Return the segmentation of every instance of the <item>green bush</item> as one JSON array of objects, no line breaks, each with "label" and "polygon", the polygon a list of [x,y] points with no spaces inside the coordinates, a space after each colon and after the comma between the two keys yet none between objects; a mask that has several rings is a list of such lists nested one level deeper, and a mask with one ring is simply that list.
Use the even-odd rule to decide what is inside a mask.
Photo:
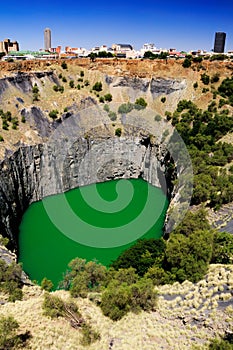
[{"label": "green bush", "polygon": [[93,85],[92,90],[99,92],[102,91],[102,83],[101,82],[97,82]]},{"label": "green bush", "polygon": [[27,331],[23,334],[17,334],[17,329],[18,331],[19,326],[18,322],[11,316],[3,317],[3,315],[0,319],[0,350],[7,350],[19,348],[25,348],[27,344],[28,339],[30,339],[31,335],[29,331]]},{"label": "green bush", "polygon": [[100,104],[101,103],[104,103],[104,97],[101,96],[99,99]]},{"label": "green bush", "polygon": [[137,109],[138,106],[142,109],[146,108],[147,104],[148,103],[144,100],[145,99],[141,97],[137,99],[136,98],[135,105]]},{"label": "green bush", "polygon": [[4,140],[3,136],[1,134],[0,136],[0,142],[3,142]]},{"label": "green bush", "polygon": [[193,85],[194,89],[197,89],[198,87],[198,83],[196,81]]},{"label": "green bush", "polygon": [[63,76],[62,79],[63,82],[67,82],[67,78]]},{"label": "green bush", "polygon": [[129,103],[125,103],[119,106],[118,111],[119,114],[126,114],[130,112],[134,109],[134,105],[132,103],[128,102]]},{"label": "green bush", "polygon": [[165,103],[166,99],[166,97],[162,97],[161,100],[162,103]]},{"label": "green bush", "polygon": [[80,71],[80,76],[83,77],[84,77],[84,71]]},{"label": "green bush", "polygon": [[104,98],[106,102],[111,102],[112,100],[112,96],[109,92],[108,94],[104,95]]},{"label": "green bush", "polygon": [[105,104],[104,107],[103,107],[106,112],[110,112],[110,108],[109,105]]},{"label": "green bush", "polygon": [[41,282],[41,288],[46,291],[50,292],[53,288],[54,285],[53,285],[52,281],[48,279],[45,277]]},{"label": "green bush", "polygon": [[134,283],[129,285],[124,282],[120,284],[117,280],[112,280],[102,295],[101,302],[100,306],[104,315],[109,317],[113,320],[116,321],[120,319],[124,316],[130,311],[137,313],[143,310],[147,311],[154,310],[156,306],[157,298],[157,293],[154,289],[154,286],[151,280],[147,279],[142,279]]},{"label": "green bush", "polygon": [[117,114],[115,112],[111,111],[108,113],[108,115],[110,119],[110,120],[115,121],[117,118]]},{"label": "green bush", "polygon": [[189,68],[191,66],[192,60],[188,58],[185,58],[182,65],[184,68]]},{"label": "green bush", "polygon": [[58,112],[59,114],[58,110],[53,110],[49,112],[49,117],[53,119],[53,120],[57,118]]},{"label": "green bush", "polygon": [[202,80],[203,84],[208,85],[210,81],[210,79],[209,75],[208,75],[205,73],[204,72],[201,76],[201,82]]},{"label": "green bush", "polygon": [[64,60],[61,65],[61,66],[63,69],[67,69],[67,64]]},{"label": "green bush", "polygon": [[115,131],[115,135],[119,137],[121,136],[122,132],[121,128],[117,128]]}]

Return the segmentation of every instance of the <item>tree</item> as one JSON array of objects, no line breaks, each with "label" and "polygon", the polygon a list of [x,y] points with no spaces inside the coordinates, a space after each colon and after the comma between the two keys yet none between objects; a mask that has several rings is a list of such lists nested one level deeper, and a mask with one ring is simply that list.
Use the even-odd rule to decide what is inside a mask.
[{"label": "tree", "polygon": [[189,68],[190,67],[192,62],[191,59],[187,58],[185,58],[182,65],[184,68]]},{"label": "tree", "polygon": [[133,267],[136,271],[139,276],[143,276],[147,271],[149,267],[153,266],[157,259],[161,259],[165,253],[165,249],[166,245],[163,239],[155,239],[151,238],[149,239],[144,239],[138,240],[136,244],[135,244],[128,249],[122,252],[120,255],[111,265],[114,269],[125,268]]},{"label": "tree", "polygon": [[211,261],[211,263],[218,264],[218,263],[223,264],[231,264],[233,261],[233,238],[232,234],[225,232],[220,232],[216,231],[214,234],[213,247],[213,251]]},{"label": "tree", "polygon": [[45,290],[46,291],[50,292],[53,288],[54,285],[53,285],[52,281],[48,279],[45,277],[41,282],[41,288]]},{"label": "tree", "polygon": [[176,281],[182,282],[188,280],[194,283],[202,279],[207,272],[209,264],[211,260],[212,254],[213,236],[213,232],[208,230],[203,231],[199,230],[192,233],[187,237],[181,234],[171,234],[171,235],[167,243],[166,252],[166,256],[165,258],[166,262],[165,266],[167,271],[169,271],[173,274]]}]

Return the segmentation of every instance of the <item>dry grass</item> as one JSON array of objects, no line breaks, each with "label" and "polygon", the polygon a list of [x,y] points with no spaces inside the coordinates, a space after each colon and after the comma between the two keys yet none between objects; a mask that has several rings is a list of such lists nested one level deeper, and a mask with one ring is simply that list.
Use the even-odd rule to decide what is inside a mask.
[{"label": "dry grass", "polygon": [[[181,284],[177,283],[159,287],[160,296],[157,311],[148,313],[142,312],[137,315],[130,313],[118,322],[114,322],[104,316],[99,308],[87,299],[75,299],[81,313],[94,329],[100,332],[101,339],[87,348],[80,345],[81,331],[73,329],[66,320],[61,318],[54,320],[44,316],[42,311],[43,293],[39,287],[24,287],[24,300],[0,306],[0,315],[13,315],[20,324],[20,331],[30,330],[32,337],[28,348],[40,350],[54,349],[59,350],[80,350],[84,349],[97,350],[108,350],[110,341],[113,340],[113,350],[143,349],[147,350],[151,349],[191,349],[195,346],[206,348],[204,344],[216,334],[223,334],[225,329],[229,328],[233,319],[233,306],[219,307],[219,302],[225,301],[232,302],[232,282],[233,266],[211,265],[209,273],[205,279],[196,284],[185,282]],[[53,292],[64,299],[69,299],[69,293],[64,291]],[[172,300],[165,299],[172,296]]]}]

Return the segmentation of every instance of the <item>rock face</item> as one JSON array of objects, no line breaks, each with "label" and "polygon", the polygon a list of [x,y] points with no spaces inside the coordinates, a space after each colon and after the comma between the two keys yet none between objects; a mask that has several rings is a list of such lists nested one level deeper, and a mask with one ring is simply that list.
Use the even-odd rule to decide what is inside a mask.
[{"label": "rock face", "polygon": [[11,86],[15,87],[16,88],[23,93],[27,94],[27,93],[32,91],[33,84],[39,79],[43,78],[47,78],[48,79],[55,84],[59,85],[59,80],[55,74],[51,71],[46,71],[48,72],[38,72],[28,73],[18,72],[16,73],[12,76],[10,76],[0,79],[0,96],[5,90]]},{"label": "rock face", "polygon": [[151,93],[153,97],[159,96],[159,95],[163,94],[167,95],[172,93],[176,91],[183,90],[186,88],[186,83],[185,79],[174,79],[154,78],[150,79],[146,78],[130,77],[120,77],[116,78],[107,76],[105,80],[110,85],[113,87],[128,87],[134,90],[138,90],[144,93],[149,92]]},{"label": "rock face", "polygon": [[[62,193],[75,187],[121,178],[142,178],[155,186],[161,187],[171,198],[179,197],[180,189],[184,185],[180,184],[173,188],[171,181],[176,172],[179,176],[185,169],[178,164],[174,168],[169,148],[161,131],[163,129],[162,122],[158,125],[147,125],[141,115],[124,116],[123,134],[120,138],[115,136],[115,129],[112,125],[106,113],[99,107],[92,107],[77,114],[64,120],[55,129],[46,143],[33,146],[22,146],[8,158],[1,162],[0,167],[1,186],[0,191],[0,229],[3,235],[9,237],[13,248],[17,248],[17,238],[18,228],[23,214],[30,204],[52,194]],[[175,156],[172,157],[176,161]]]}]

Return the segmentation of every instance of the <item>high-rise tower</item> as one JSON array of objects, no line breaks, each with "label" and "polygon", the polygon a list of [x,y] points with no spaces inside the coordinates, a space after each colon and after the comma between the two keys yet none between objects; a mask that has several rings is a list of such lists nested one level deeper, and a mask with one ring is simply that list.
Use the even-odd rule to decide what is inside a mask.
[{"label": "high-rise tower", "polygon": [[44,31],[44,49],[48,51],[51,47],[51,30],[48,28],[47,27]]},{"label": "high-rise tower", "polygon": [[215,34],[214,51],[214,52],[219,53],[224,53],[225,41],[226,37],[226,33],[222,32],[216,32]]}]

